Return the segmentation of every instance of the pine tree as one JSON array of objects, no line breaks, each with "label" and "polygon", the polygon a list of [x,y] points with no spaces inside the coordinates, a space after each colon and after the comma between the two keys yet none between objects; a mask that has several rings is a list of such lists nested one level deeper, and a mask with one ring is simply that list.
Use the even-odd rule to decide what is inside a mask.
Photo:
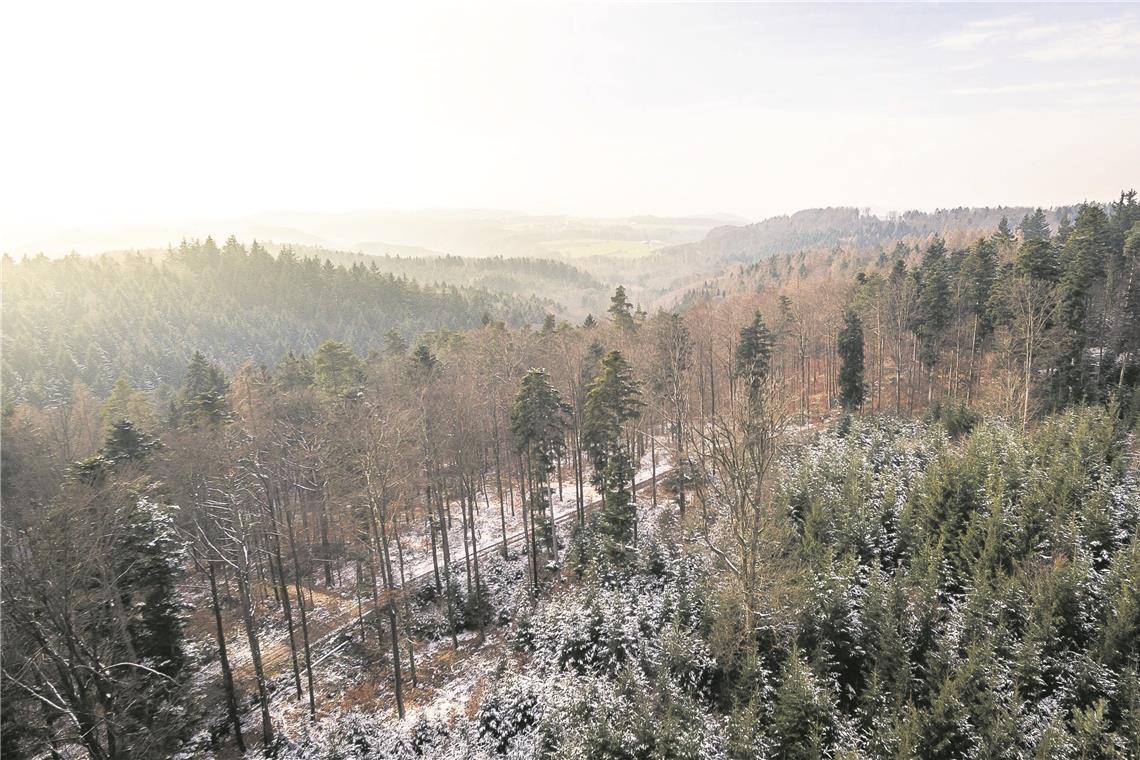
[{"label": "pine tree", "polygon": [[290,349],[277,365],[274,378],[280,388],[287,391],[312,387],[315,379],[313,364],[309,357],[303,353],[295,353]]},{"label": "pine tree", "polygon": [[[1099,207],[1086,204],[1080,209],[1065,249],[1066,257],[1059,284],[1060,301],[1057,314],[1060,333],[1054,373],[1054,403],[1060,406],[1085,399],[1090,391],[1086,353],[1093,332],[1103,326],[1094,324],[1089,309],[1096,283],[1103,278],[1108,257],[1109,240],[1108,217]],[[1097,357],[1098,363],[1104,357]]]},{"label": "pine tree", "polygon": [[1016,262],[1018,271],[1033,279],[1049,283],[1055,283],[1060,272],[1056,249],[1050,238],[1050,231],[1042,209],[1038,209],[1032,216],[1026,216],[1020,227],[1022,240],[1018,250]]},{"label": "pine tree", "polygon": [[127,461],[139,462],[145,459],[155,450],[161,446],[158,440],[136,429],[133,423],[127,420],[121,420],[112,424],[103,447],[103,456],[112,462]]},{"label": "pine tree", "polygon": [[970,361],[966,387],[966,400],[970,400],[976,378],[976,360],[979,346],[989,335],[993,328],[993,320],[989,306],[997,276],[997,253],[995,245],[992,241],[981,238],[971,248],[960,269],[960,279],[962,283],[966,310],[970,323]]},{"label": "pine tree", "polygon": [[216,425],[227,419],[229,414],[229,407],[226,395],[229,385],[219,365],[209,361],[199,352],[195,350],[187,371],[186,378],[181,394],[178,409],[180,420],[193,425],[203,424]]},{"label": "pine tree", "polygon": [[603,499],[602,522],[608,527],[607,534],[619,547],[625,546],[632,538],[634,516],[628,507],[633,494],[629,491],[633,470],[630,454],[621,439],[623,427],[626,423],[639,417],[642,404],[638,387],[629,364],[620,351],[611,351],[602,361],[601,369],[590,385],[587,393],[583,426],[583,439],[593,470],[592,479]]},{"label": "pine tree", "polygon": [[439,362],[437,358],[427,345],[421,343],[416,347],[411,356],[410,364],[412,371],[425,376],[433,373],[439,367]]},{"label": "pine tree", "polygon": [[915,324],[915,331],[919,341],[919,359],[932,375],[939,358],[945,331],[950,321],[951,307],[945,244],[941,239],[935,239],[927,249],[918,273],[919,283]]},{"label": "pine tree", "polygon": [[1025,216],[1020,223],[1019,229],[1023,243],[1038,240],[1049,240],[1051,233],[1047,221],[1045,213],[1043,209],[1037,208],[1034,212]]},{"label": "pine tree", "polygon": [[[384,351],[386,356],[395,357],[403,357],[407,352],[409,347],[407,341],[394,329],[390,329],[385,335],[384,341],[385,345]],[[490,320],[489,314],[484,313],[485,320],[484,325],[488,324]]]},{"label": "pine tree", "polygon": [[837,338],[837,349],[841,362],[839,377],[841,403],[846,411],[851,411],[861,407],[864,395],[864,339],[862,323],[857,313],[850,310],[844,314],[844,326]]},{"label": "pine tree", "polygon": [[774,339],[766,325],[761,314],[757,311],[751,324],[741,329],[736,347],[736,375],[746,383],[750,401],[754,403],[758,401],[761,386],[768,376]]},{"label": "pine tree", "polygon": [[797,649],[793,649],[786,658],[780,683],[775,693],[771,728],[774,756],[788,760],[820,760],[831,755],[829,747],[834,731],[836,716],[834,706]]},{"label": "pine tree", "polygon": [[628,299],[623,285],[618,285],[611,299],[611,304],[607,310],[611,317],[612,323],[621,330],[631,332],[636,328],[632,312],[632,304]]},{"label": "pine tree", "polygon": [[[531,368],[523,378],[511,410],[511,430],[516,448],[523,458],[526,467],[529,482],[532,529],[537,534],[539,525],[544,527],[546,541],[553,547],[552,525],[548,517],[551,506],[551,490],[549,481],[563,452],[565,420],[569,409],[543,369]],[[537,585],[537,565],[533,562],[535,569],[534,579]]]},{"label": "pine tree", "polygon": [[1012,250],[1016,242],[1016,238],[1011,230],[1008,219],[1005,215],[1003,215],[994,234],[992,239],[999,253],[1006,254]]},{"label": "pine tree", "polygon": [[1072,230],[1072,221],[1069,216],[1067,211],[1060,211],[1057,221],[1057,225],[1056,240],[1058,244],[1064,246],[1067,242],[1069,236]]},{"label": "pine tree", "polygon": [[1140,363],[1140,330],[1136,329],[1140,322],[1140,221],[1136,221],[1125,238],[1122,260],[1123,283],[1122,287],[1120,319],[1116,349],[1120,366],[1117,383],[1119,392],[1125,384],[1129,367],[1133,368],[1132,383],[1136,383],[1135,369]]},{"label": "pine tree", "polygon": [[314,356],[313,365],[314,386],[331,398],[342,399],[353,398],[361,394],[364,377],[364,368],[361,362],[347,345],[338,341],[326,340],[318,348]]},{"label": "pine tree", "polygon": [[584,435],[587,451],[596,474],[604,469],[609,457],[619,446],[624,423],[639,417],[642,404],[638,385],[633,377],[632,368],[620,351],[610,351],[602,360],[599,372],[588,388],[585,408]]},{"label": "pine tree", "polygon": [[130,589],[132,598],[126,601],[132,620],[132,633],[135,637],[135,648],[139,655],[153,662],[158,670],[171,677],[177,676],[185,663],[183,640],[185,607],[178,585],[182,575],[185,558],[185,542],[179,537],[174,521],[174,508],[144,498],[140,498],[118,516],[121,526],[115,540],[115,555],[121,571],[117,579],[122,588]]}]

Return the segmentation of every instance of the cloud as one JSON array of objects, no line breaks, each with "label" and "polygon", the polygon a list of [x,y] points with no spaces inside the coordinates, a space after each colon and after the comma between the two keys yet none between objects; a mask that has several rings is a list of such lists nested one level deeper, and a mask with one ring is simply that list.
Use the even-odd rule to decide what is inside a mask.
[{"label": "cloud", "polygon": [[1015,14],[1007,16],[976,20],[969,22],[966,26],[979,29],[991,29],[1002,28],[1020,25],[1028,22],[1032,19],[1023,14]]},{"label": "cloud", "polygon": [[1034,24],[1031,18],[1021,15],[979,20],[966,23],[958,31],[936,39],[933,45],[944,50],[964,52],[986,47],[1003,50],[1012,56],[1038,62],[1056,62],[1089,60],[1120,59],[1140,56],[1140,19],[1130,14],[1118,18],[1071,22],[1064,24]]},{"label": "cloud", "polygon": [[960,88],[953,90],[953,94],[965,96],[1008,95],[1030,93],[1041,93],[1073,90],[1080,89],[1085,90],[1109,88],[1124,84],[1135,85],[1137,81],[1117,78],[1102,79],[1079,81],[1046,81],[995,86],[984,86]]},{"label": "cloud", "polygon": [[1025,51],[1025,57],[1039,62],[1076,61],[1092,58],[1101,59],[1119,59],[1140,55],[1140,24],[1134,16],[1115,20],[1104,20],[1075,25],[1064,33],[1047,36],[1042,46]]},{"label": "cloud", "polygon": [[955,50],[969,50],[980,46],[990,41],[999,39],[1008,35],[1010,30],[1032,23],[1032,19],[1022,14],[974,20],[966,23],[961,31],[944,36],[935,41],[935,46],[946,49]]},{"label": "cloud", "polygon": [[977,47],[989,41],[1000,37],[1001,33],[997,31],[983,31],[976,30],[961,32],[943,37],[935,41],[935,47],[952,50],[969,50]]}]

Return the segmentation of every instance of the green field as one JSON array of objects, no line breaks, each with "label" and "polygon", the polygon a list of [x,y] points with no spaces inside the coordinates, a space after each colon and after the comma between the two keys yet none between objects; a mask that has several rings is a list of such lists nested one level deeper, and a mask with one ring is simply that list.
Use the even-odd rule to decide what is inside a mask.
[{"label": "green field", "polygon": [[658,240],[639,241],[603,239],[577,239],[544,241],[541,246],[550,253],[570,258],[580,258],[596,256],[608,256],[637,257],[647,255],[669,244]]}]

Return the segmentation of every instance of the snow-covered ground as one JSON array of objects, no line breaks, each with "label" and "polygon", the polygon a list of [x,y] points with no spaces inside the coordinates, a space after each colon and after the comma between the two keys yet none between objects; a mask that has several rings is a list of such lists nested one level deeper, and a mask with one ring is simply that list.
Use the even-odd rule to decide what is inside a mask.
[{"label": "snow-covered ground", "polygon": [[[480,645],[478,632],[466,631],[459,636],[459,650],[453,650],[449,637],[416,644],[418,686],[411,685],[407,660],[403,659],[405,717],[402,722],[409,729],[423,720],[449,722],[458,716],[473,716],[484,696],[494,690],[498,675],[514,656],[507,642],[511,628],[507,625],[487,628],[485,641]],[[360,646],[353,645],[334,654],[317,671],[318,719],[331,719],[355,709],[365,709],[372,714],[387,710],[392,721],[397,721],[391,668],[387,658],[381,663],[365,664],[366,655]],[[514,603],[527,606],[534,602],[529,593],[526,556],[513,546],[506,560],[501,559],[496,547],[486,563],[495,606]],[[308,716],[307,700],[294,700],[290,691],[289,697],[276,700],[272,707],[273,720],[288,736],[304,730]],[[659,495],[658,506],[654,508],[649,488],[638,491],[636,502],[640,525],[645,532],[654,532],[660,516],[675,507],[671,501]],[[575,514],[573,498],[560,502],[559,516]],[[638,474],[638,483],[650,477],[651,465],[647,460]],[[658,450],[658,476],[669,469]],[[258,718],[253,714],[248,717],[250,731],[259,730]],[[388,645],[385,641],[372,649],[379,653]],[[554,579],[555,584],[568,582],[565,577]]]},{"label": "snow-covered ground", "polygon": [[[370,591],[362,601],[353,593],[357,586],[355,563],[345,563],[336,570],[337,585],[305,585],[307,621],[315,659],[324,656],[314,668],[319,703],[322,713],[332,705],[348,702],[386,702],[393,709],[390,669],[385,661],[381,667],[362,667],[352,646],[331,653],[326,641],[339,640],[342,633],[359,634],[359,617],[371,608]],[[483,660],[480,652],[502,652],[502,647],[492,646],[471,650],[470,643],[478,634],[470,633],[462,637],[459,653],[450,653],[450,640],[417,643],[417,660],[423,662],[424,683],[438,682],[427,691],[409,688],[408,719],[426,709],[437,714],[464,707],[487,669],[498,664]],[[513,513],[509,496],[501,512],[493,473],[486,478],[487,493],[480,492],[475,517],[475,528],[481,564],[492,561],[518,564],[518,576],[525,578],[525,558],[520,553],[523,526],[520,496],[515,490]],[[274,702],[274,709],[287,724],[298,710],[307,714],[307,699],[295,700],[288,633],[279,609],[270,605],[259,610],[258,629],[263,666],[279,697]],[[425,526],[402,526],[403,576],[408,585],[434,576],[431,540]],[[227,649],[236,682],[248,691],[255,685],[248,640],[236,609],[230,609],[226,622]],[[568,541],[577,509],[572,466],[564,462],[562,498],[558,498],[557,479],[552,480],[553,506],[559,541]],[[199,650],[211,654],[209,664],[196,675],[198,689],[221,680],[212,618],[198,620]],[[448,537],[452,561],[462,566],[464,555],[464,533],[459,506],[454,503]],[[654,468],[652,454],[647,450],[640,462],[635,481],[640,484],[650,481]],[[646,524],[652,504],[648,486],[637,494],[641,523]],[[656,453],[656,472],[659,477],[671,470],[666,447],[659,441]],[[587,470],[583,498],[588,510],[598,499]],[[294,633],[297,649],[302,648],[299,612],[294,608]],[[390,545],[394,574],[401,577],[395,540]],[[505,524],[511,560],[500,560]],[[202,619],[206,597],[194,600]],[[504,477],[504,497],[512,484]],[[202,597],[204,590],[198,588],[196,596]],[[255,714],[246,717],[256,723]],[[453,667],[462,660],[463,668]],[[437,546],[442,561],[442,546]]]}]

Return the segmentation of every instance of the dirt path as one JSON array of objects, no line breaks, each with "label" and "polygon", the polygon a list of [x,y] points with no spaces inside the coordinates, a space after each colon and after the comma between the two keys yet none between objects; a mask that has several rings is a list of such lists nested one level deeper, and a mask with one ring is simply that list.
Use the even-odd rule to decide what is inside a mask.
[{"label": "dirt path", "polygon": [[[354,625],[359,627],[361,616],[367,624],[375,611],[370,600],[359,610],[356,600],[321,589],[305,586],[306,594],[326,603],[319,607],[321,615],[311,613],[308,621],[310,645],[314,670],[342,642],[351,637]],[[261,640],[262,666],[268,681],[292,667],[292,657],[287,633],[283,632],[276,640]],[[230,658],[236,683],[252,686],[255,682],[255,673],[248,649],[244,649]],[[434,578],[434,568],[409,573],[403,588],[414,588]],[[577,511],[570,499],[569,505],[555,515],[555,525],[566,525],[577,518]],[[294,614],[294,633],[298,654],[298,664],[303,667],[303,647],[300,622]],[[477,551],[480,560],[502,552],[502,539]],[[521,530],[508,536],[507,547],[513,547],[524,543],[526,536]],[[658,467],[656,477],[659,480],[673,470],[667,463]],[[636,490],[642,490],[652,483],[653,477],[645,477],[636,484]],[[601,504],[601,499],[594,499],[585,505],[585,511],[591,511]]]}]

